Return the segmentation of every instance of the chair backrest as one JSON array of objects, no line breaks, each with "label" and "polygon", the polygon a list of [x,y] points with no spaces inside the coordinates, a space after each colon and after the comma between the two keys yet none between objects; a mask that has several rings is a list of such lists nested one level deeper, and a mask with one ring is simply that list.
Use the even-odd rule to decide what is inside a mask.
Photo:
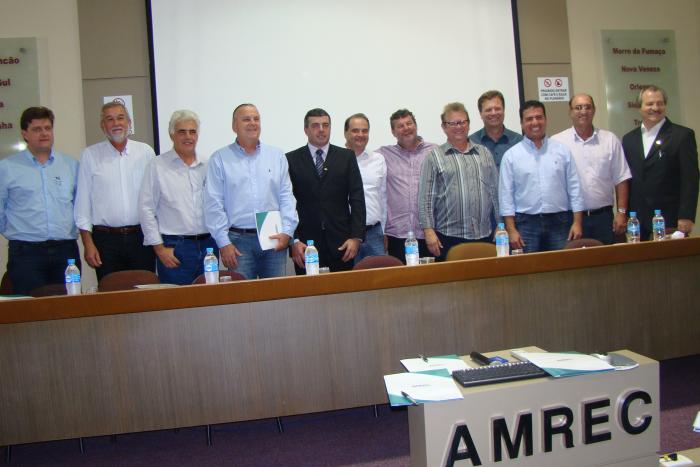
[{"label": "chair backrest", "polygon": [[13,288],[12,281],[10,280],[8,272],[6,271],[3,275],[2,280],[0,284],[0,295],[9,295],[13,294]]},{"label": "chair backrest", "polygon": [[390,267],[399,266],[403,266],[403,264],[400,260],[393,256],[389,255],[377,255],[375,256],[368,256],[359,261],[353,268],[355,270],[368,269]]},{"label": "chair backrest", "polygon": [[67,295],[66,287],[65,283],[55,283],[53,284],[49,284],[38,287],[30,291],[29,295],[33,297],[41,297],[61,295]]},{"label": "chair backrest", "polygon": [[582,238],[578,239],[572,240],[565,245],[564,249],[572,249],[588,247],[592,247],[603,246],[604,244],[600,241],[596,239],[590,238]]},{"label": "chair backrest", "polygon": [[126,270],[107,274],[99,281],[98,288],[99,292],[126,290],[133,289],[135,285],[148,284],[159,284],[160,281],[157,275],[153,272],[145,270]]},{"label": "chair backrest", "polygon": [[[229,271],[223,270],[225,271],[219,271],[219,276],[220,278],[225,276],[230,277],[231,281],[246,280],[245,276],[235,271]],[[191,284],[204,284],[206,283],[204,274],[200,274]]]},{"label": "chair backrest", "polygon": [[493,243],[479,242],[473,242],[469,243],[464,243],[453,246],[448,252],[446,259],[446,261],[450,261],[491,257],[496,257],[496,247]]}]

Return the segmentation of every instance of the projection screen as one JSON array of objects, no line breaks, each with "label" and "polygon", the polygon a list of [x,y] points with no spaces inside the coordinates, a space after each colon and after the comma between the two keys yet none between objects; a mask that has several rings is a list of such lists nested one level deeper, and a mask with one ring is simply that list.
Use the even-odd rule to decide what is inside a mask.
[{"label": "projection screen", "polygon": [[389,115],[399,108],[407,108],[415,114],[420,135],[426,140],[440,144],[446,140],[440,126],[440,115],[446,102],[463,101],[471,116],[471,132],[481,128],[476,98],[487,89],[499,89],[506,98],[506,126],[519,130],[517,111],[519,100],[518,67],[511,0],[353,0],[262,0],[254,1],[232,0],[150,0],[155,117],[161,153],[172,147],[167,129],[170,116],[177,109],[192,109],[202,118],[198,153],[206,159],[215,150],[234,141],[231,125],[232,110],[240,103],[255,103],[261,114],[263,141],[288,151],[307,143],[303,130],[303,116],[309,108],[322,107],[332,116],[331,143],[344,146],[343,121],[351,114],[363,111],[369,118],[371,126],[369,149],[396,142],[390,131]]}]

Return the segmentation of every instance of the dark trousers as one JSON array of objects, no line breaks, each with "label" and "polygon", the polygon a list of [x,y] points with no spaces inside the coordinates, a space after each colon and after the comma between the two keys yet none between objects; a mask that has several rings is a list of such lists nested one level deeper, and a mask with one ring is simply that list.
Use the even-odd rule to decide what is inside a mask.
[{"label": "dark trousers", "polygon": [[93,231],[92,235],[94,243],[99,253],[102,262],[102,266],[96,269],[97,279],[100,280],[106,275],[110,273],[125,270],[146,270],[155,272],[155,256],[152,246],[143,246],[143,235],[140,231],[126,234],[97,231]]},{"label": "dark trousers", "polygon": [[[314,239],[314,245],[318,251],[319,255],[319,267],[329,267],[330,272],[347,271],[352,269],[354,265],[353,259],[347,262],[344,262],[340,259],[345,252],[332,251],[323,237],[319,239]],[[299,268],[294,262],[294,266],[296,275],[305,275],[306,271],[305,268]]]},{"label": "dark trousers", "polygon": [[491,243],[491,237],[489,236],[479,239],[469,239],[458,237],[449,236],[445,235],[438,231],[436,231],[437,236],[439,240],[443,247],[441,250],[441,254],[436,259],[437,262],[445,261],[448,253],[451,248],[457,245],[465,243],[474,243],[478,242],[483,243]]},{"label": "dark trousers", "polygon": [[[406,265],[405,258],[405,238],[399,238],[387,235],[388,242],[388,246],[387,250],[389,255],[393,256],[400,260]],[[426,243],[424,239],[418,239],[419,253],[419,257],[433,256],[428,249]]]},{"label": "dark trousers", "polygon": [[613,213],[612,208],[594,214],[588,215],[585,210],[583,214],[583,238],[591,238],[599,240],[606,245],[613,244],[614,240],[613,223]]},{"label": "dark trousers", "polygon": [[64,275],[68,259],[76,259],[76,264],[80,269],[81,265],[78,245],[76,240],[52,240],[41,242],[29,242],[10,239],[8,247],[8,258],[7,271],[13,286],[13,294],[27,295],[35,288],[48,284],[65,283]]},{"label": "dark trousers", "polygon": [[521,213],[516,213],[515,218],[516,228],[519,232],[524,245],[524,252],[526,253],[558,250],[563,249],[567,242],[568,235],[573,221],[573,214],[569,211],[556,213],[538,214],[533,215]]}]

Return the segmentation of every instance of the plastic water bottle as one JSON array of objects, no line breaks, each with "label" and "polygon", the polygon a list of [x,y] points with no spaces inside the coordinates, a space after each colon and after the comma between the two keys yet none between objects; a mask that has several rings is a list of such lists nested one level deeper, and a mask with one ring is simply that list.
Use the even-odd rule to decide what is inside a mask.
[{"label": "plastic water bottle", "polygon": [[418,242],[415,236],[413,231],[409,231],[408,236],[405,241],[405,258],[407,266],[419,265],[419,251]]},{"label": "plastic water bottle", "polygon": [[319,275],[319,258],[318,251],[314,245],[314,240],[308,240],[304,255],[305,255],[305,263],[306,275]]},{"label": "plastic water bottle", "polygon": [[627,225],[627,243],[636,243],[640,242],[640,224],[635,211],[629,212],[629,217]]},{"label": "plastic water bottle", "polygon": [[67,259],[68,265],[65,271],[65,281],[66,291],[68,295],[77,295],[81,294],[81,276],[80,271],[75,264],[75,259]]},{"label": "plastic water bottle", "polygon": [[498,223],[495,235],[495,239],[497,256],[500,257],[509,256],[509,237],[507,231],[505,230],[504,223]]},{"label": "plastic water bottle", "polygon": [[204,268],[205,280],[206,284],[215,284],[219,282],[219,264],[218,259],[213,253],[213,248],[209,247],[210,248],[206,248],[206,255],[203,262]]},{"label": "plastic water bottle", "polygon": [[665,239],[665,220],[661,214],[661,210],[656,209],[654,212],[655,214],[652,220],[653,238],[654,241],[660,241]]}]

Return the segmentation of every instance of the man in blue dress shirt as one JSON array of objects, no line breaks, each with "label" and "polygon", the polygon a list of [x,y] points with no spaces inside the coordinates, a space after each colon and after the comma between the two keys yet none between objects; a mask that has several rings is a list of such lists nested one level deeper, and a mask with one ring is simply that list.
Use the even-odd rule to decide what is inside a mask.
[{"label": "man in blue dress shirt", "polygon": [[20,120],[21,134],[28,148],[0,161],[0,232],[9,240],[7,269],[15,294],[27,295],[34,289],[43,285],[64,282],[64,272],[69,258],[73,258],[80,268],[79,251],[77,241],[77,231],[73,218],[73,208],[78,170],[78,161],[53,149],[54,137],[53,129],[54,115],[50,109],[43,107],[30,107],[23,112]]},{"label": "man in blue dress shirt", "polygon": [[483,128],[469,135],[469,139],[472,143],[484,145],[491,153],[497,168],[499,169],[504,153],[509,149],[523,139],[521,135],[505,127],[504,123],[505,101],[503,94],[497,90],[491,90],[482,94],[479,98],[477,103],[479,112],[484,125]]},{"label": "man in blue dress shirt", "polygon": [[524,139],[505,153],[501,163],[499,187],[499,205],[509,236],[511,249],[523,249],[525,253],[562,249],[568,240],[582,238],[582,213],[584,204],[575,165],[570,151],[565,145],[546,137],[546,112],[543,104],[538,101],[526,101],[520,109],[521,126],[524,134]]},{"label": "man in blue dress shirt", "polygon": [[[236,270],[248,279],[276,277],[285,275],[286,251],[298,223],[296,204],[289,175],[287,159],[281,149],[263,144],[260,140],[261,125],[259,112],[253,104],[242,104],[234,109],[232,127],[237,136],[233,143],[218,150],[212,155],[209,161],[204,194],[204,216],[206,226],[218,245],[222,262],[230,270]],[[262,250],[258,238],[256,228],[256,212],[280,211],[282,229],[269,237],[277,242],[275,249]]]}]

